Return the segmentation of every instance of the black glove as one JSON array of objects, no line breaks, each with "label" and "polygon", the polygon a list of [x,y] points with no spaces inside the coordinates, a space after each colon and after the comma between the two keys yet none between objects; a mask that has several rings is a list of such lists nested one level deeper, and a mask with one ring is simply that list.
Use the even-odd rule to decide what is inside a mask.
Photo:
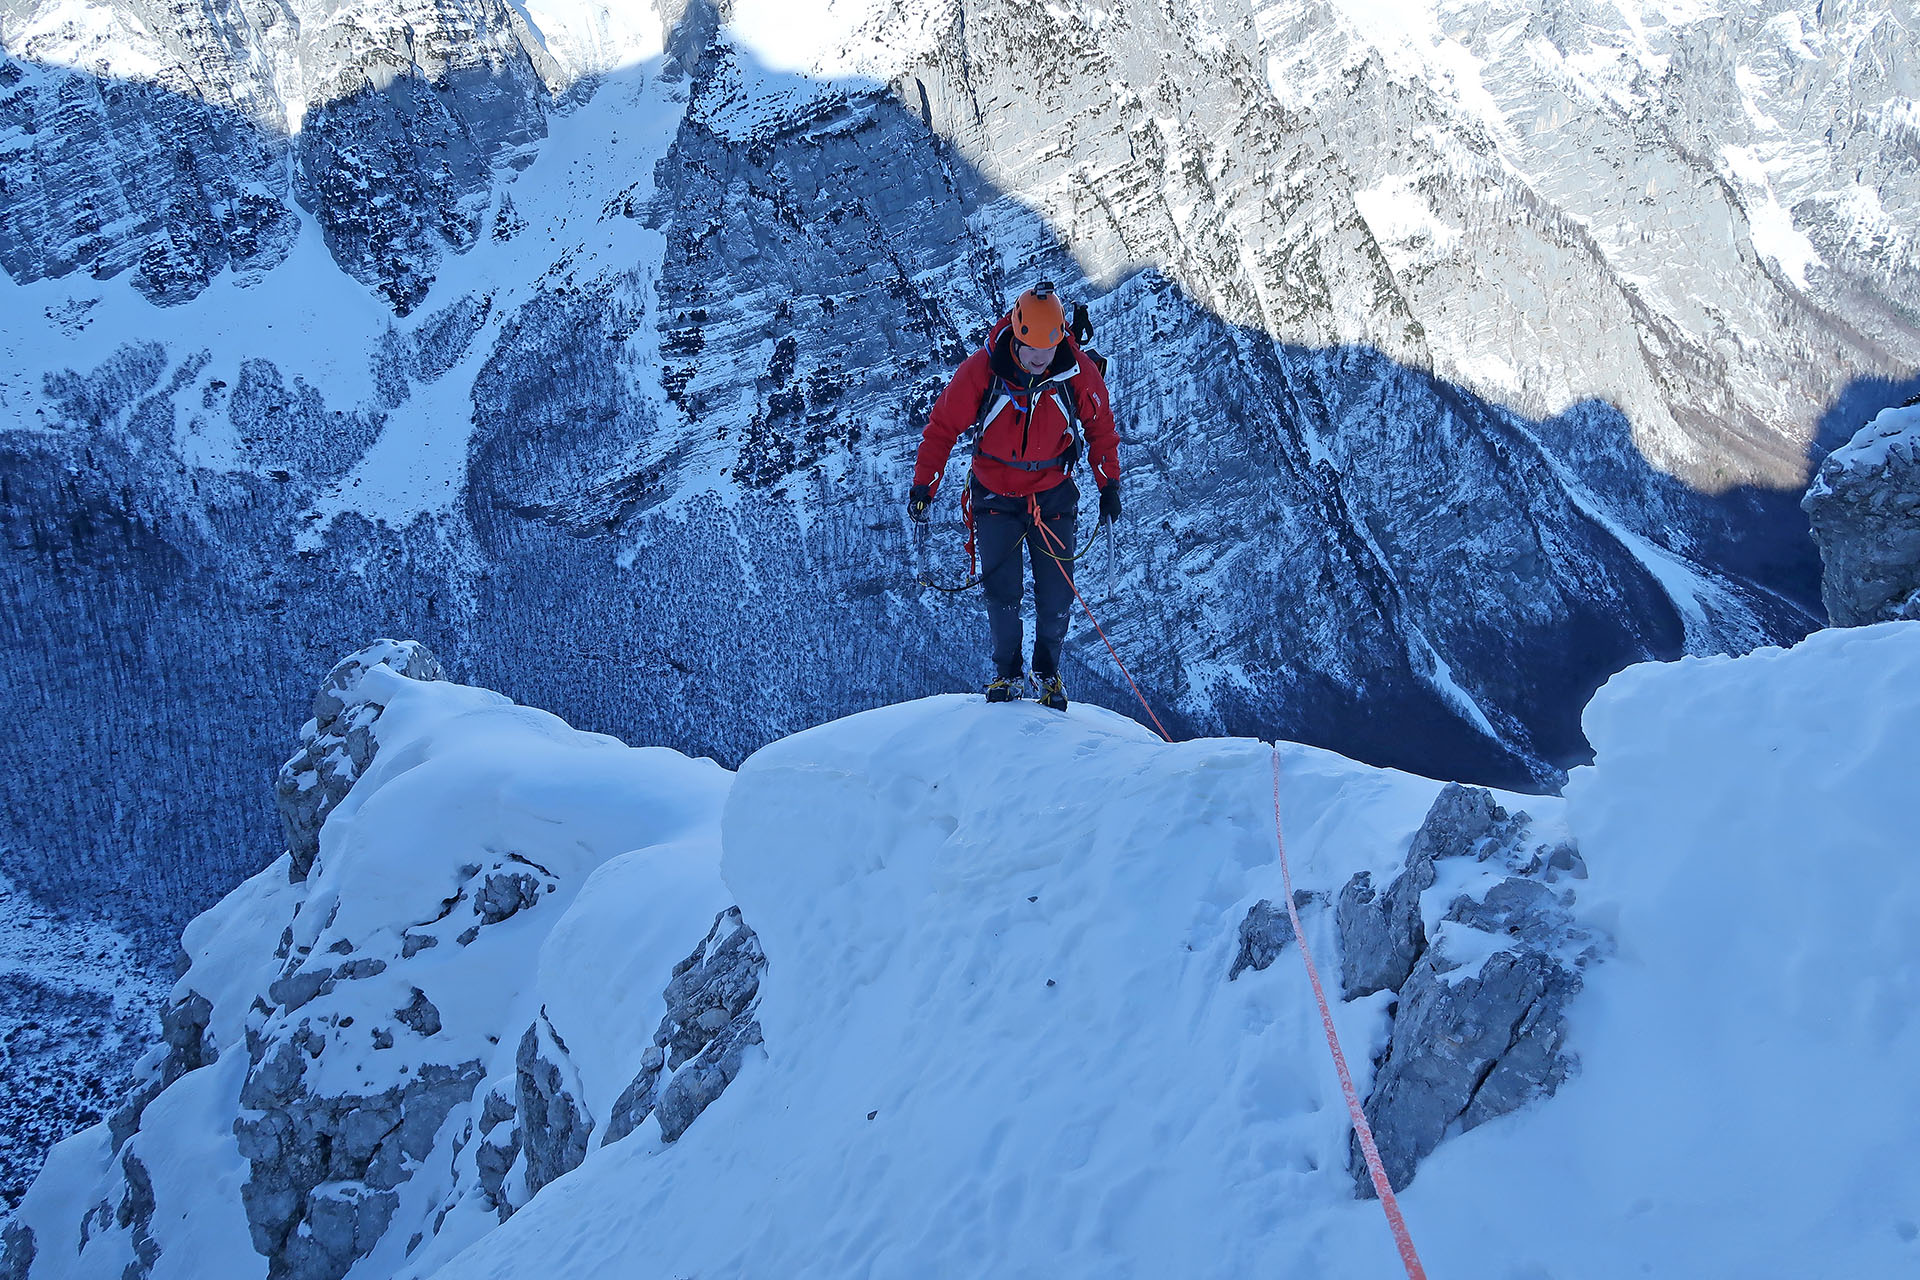
[{"label": "black glove", "polygon": [[1100,489],[1099,517],[1102,525],[1117,521],[1121,514],[1121,505],[1117,477]]},{"label": "black glove", "polygon": [[911,487],[907,508],[910,518],[917,522],[924,523],[928,520],[928,515],[932,500],[930,486],[923,484],[917,484]]}]

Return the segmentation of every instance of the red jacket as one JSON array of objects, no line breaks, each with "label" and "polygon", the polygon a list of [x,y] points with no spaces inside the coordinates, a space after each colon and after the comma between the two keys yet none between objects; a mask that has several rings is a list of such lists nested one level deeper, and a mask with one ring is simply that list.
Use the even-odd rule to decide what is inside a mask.
[{"label": "red jacket", "polygon": [[916,460],[912,483],[925,484],[936,494],[942,472],[960,435],[972,428],[984,405],[988,417],[978,438],[972,463],[975,474],[989,491],[1019,498],[1055,487],[1068,476],[1064,466],[1023,469],[1007,462],[1039,463],[1062,456],[1071,442],[1070,425],[1058,397],[1072,395],[1087,444],[1085,462],[1092,467],[1098,487],[1104,487],[1118,477],[1117,430],[1104,380],[1070,335],[1063,341],[1048,372],[1032,379],[1017,367],[1010,350],[1009,318],[1003,318],[990,332],[985,346],[964,361],[930,412]]}]

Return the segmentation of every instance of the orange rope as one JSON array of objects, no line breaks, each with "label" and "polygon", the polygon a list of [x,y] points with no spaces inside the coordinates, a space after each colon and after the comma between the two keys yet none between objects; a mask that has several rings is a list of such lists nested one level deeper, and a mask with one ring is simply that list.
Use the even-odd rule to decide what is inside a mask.
[{"label": "orange rope", "polygon": [[[1295,903],[1290,867],[1286,854],[1280,806],[1280,751],[1276,744],[1273,750],[1273,801],[1278,858],[1282,874],[1286,908],[1316,1000],[1324,1031],[1357,1138],[1372,1181],[1409,1280],[1426,1280],[1426,1275],[1394,1193],[1337,1036],[1323,984],[1314,961]],[[1081,606],[1164,741],[1173,742],[1140,691],[1067,570],[1066,562],[1055,558]],[[1037,498],[1029,497],[1029,510],[1043,538],[1062,551],[1065,546],[1040,517]]]},{"label": "orange rope", "polygon": [[1354,1129],[1409,1280],[1425,1280],[1425,1274],[1386,1173],[1336,1033],[1321,979],[1313,960],[1295,903],[1281,822],[1279,797],[1280,757],[1277,743],[1273,750],[1273,796],[1276,834],[1287,912],[1305,964]]},{"label": "orange rope", "polygon": [[[1173,741],[1144,697],[1078,589],[1064,562],[1056,554],[1055,561],[1087,616],[1105,644],[1121,672],[1163,739],[1169,743]],[[1029,497],[1029,506],[1036,525],[1045,539],[1061,552],[1066,550],[1065,544],[1048,528],[1039,513],[1037,499]]]}]

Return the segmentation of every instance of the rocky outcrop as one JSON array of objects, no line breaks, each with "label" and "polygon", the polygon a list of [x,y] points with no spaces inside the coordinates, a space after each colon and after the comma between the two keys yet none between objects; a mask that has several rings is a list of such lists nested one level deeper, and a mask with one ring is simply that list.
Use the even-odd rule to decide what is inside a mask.
[{"label": "rocky outcrop", "polygon": [[1822,595],[1832,624],[1850,626],[1920,617],[1920,396],[1901,407],[1882,412],[1823,462],[1802,503],[1810,519],[1823,564]]},{"label": "rocky outcrop", "polygon": [[[1520,911],[1482,912],[1466,897],[1455,902],[1447,918],[1502,940],[1476,971],[1467,970],[1449,954],[1463,934],[1446,934],[1425,952],[1400,990],[1387,1057],[1380,1064],[1365,1107],[1390,1182],[1397,1190],[1412,1181],[1418,1163],[1451,1131],[1466,1131],[1555,1091],[1575,1065],[1564,1050],[1566,1002],[1581,988],[1580,976],[1558,955],[1562,942],[1584,938],[1543,885],[1524,880],[1508,880],[1489,894],[1489,901],[1509,885],[1526,886],[1507,906],[1524,905]],[[1349,1164],[1358,1194],[1371,1195],[1374,1189],[1355,1140]]]},{"label": "rocky outcrop", "polygon": [[621,1139],[650,1114],[657,1114],[663,1139],[675,1141],[738,1075],[747,1048],[762,1043],[759,1025],[753,1014],[765,961],[758,939],[735,906],[722,913],[696,950],[677,966],[665,992],[667,1011],[635,1078],[616,1102],[603,1145]]},{"label": "rocky outcrop", "polygon": [[566,1045],[553,1029],[543,1010],[539,1019],[523,1035],[516,1054],[517,1133],[520,1150],[524,1152],[526,1191],[529,1196],[585,1160],[594,1122],[569,1086],[562,1065],[568,1062]]},{"label": "rocky outcrop", "polygon": [[[1568,841],[1543,844],[1530,840],[1527,814],[1506,812],[1486,790],[1450,784],[1439,794],[1410,845],[1405,868],[1376,905],[1359,875],[1342,891],[1340,920],[1347,1000],[1385,990],[1394,992],[1391,1032],[1364,1107],[1390,1182],[1397,1189],[1411,1182],[1419,1162],[1450,1132],[1466,1131],[1555,1091],[1576,1065],[1566,1048],[1565,1006],[1581,985],[1580,971],[1605,945],[1573,919],[1571,890],[1556,887],[1561,880],[1585,878],[1585,863]],[[1477,878],[1493,882],[1479,894],[1456,894],[1429,938],[1419,895],[1435,885],[1441,860],[1470,858],[1483,867]],[[1349,1166],[1358,1195],[1374,1194],[1357,1138],[1352,1141]]]},{"label": "rocky outcrop", "polygon": [[27,1280],[37,1254],[36,1234],[23,1223],[10,1223],[0,1235],[0,1280]]},{"label": "rocky outcrop", "polygon": [[508,1191],[507,1181],[518,1160],[522,1145],[521,1127],[516,1123],[517,1109],[513,1102],[495,1089],[486,1093],[478,1121],[479,1139],[474,1155],[476,1177],[489,1205],[503,1221],[513,1213],[517,1203],[524,1203],[524,1195],[516,1197]]},{"label": "rocky outcrop", "polygon": [[1360,872],[1341,890],[1336,911],[1342,943],[1342,986],[1344,999],[1351,1000],[1382,990],[1400,990],[1427,945],[1419,897],[1434,884],[1436,859],[1478,854],[1483,860],[1527,821],[1524,814],[1510,818],[1486,790],[1450,784],[1442,790],[1409,848],[1404,869],[1382,895],[1375,890],[1370,873]]},{"label": "rocky outcrop", "polygon": [[[1566,1047],[1565,1005],[1581,987],[1579,970],[1605,946],[1575,920],[1562,881],[1586,878],[1584,862],[1569,842],[1532,842],[1527,814],[1508,814],[1486,790],[1450,784],[1441,790],[1411,842],[1402,870],[1382,893],[1367,872],[1357,872],[1337,896],[1343,996],[1347,1001],[1391,991],[1391,1030],[1364,1107],[1390,1181],[1397,1190],[1412,1180],[1418,1164],[1449,1132],[1464,1131],[1553,1093],[1576,1066]],[[1228,977],[1266,968],[1294,937],[1287,915],[1262,899],[1240,924],[1240,949]],[[1472,877],[1488,883],[1481,895],[1456,895],[1430,935],[1421,897],[1439,881],[1439,862],[1470,858],[1482,868]],[[1373,1195],[1372,1181],[1355,1138],[1349,1165],[1358,1195]],[[1295,904],[1305,908],[1314,898],[1301,890]]]},{"label": "rocky outcrop", "polygon": [[426,1158],[449,1111],[470,1099],[483,1074],[480,1062],[423,1065],[407,1083],[371,1094],[315,1095],[305,1086],[303,1065],[323,1052],[324,1039],[304,1023],[292,1036],[278,1042],[255,1063],[240,1096],[246,1110],[233,1129],[253,1173],[241,1191],[254,1246],[268,1261],[268,1275],[276,1280],[338,1280],[377,1244],[398,1205],[397,1189]]},{"label": "rocky outcrop", "polygon": [[[1289,915],[1284,908],[1275,908],[1271,900],[1261,899],[1252,906],[1238,928],[1239,948],[1228,974],[1228,981],[1236,980],[1246,970],[1262,971],[1269,967],[1296,935]],[[1315,902],[1314,895],[1305,890],[1297,890],[1294,895],[1295,911],[1303,911]]]},{"label": "rocky outcrop", "polygon": [[[5,1240],[5,1268],[46,1270],[49,1233],[79,1240],[83,1271],[105,1258],[128,1280],[167,1270],[175,1217],[199,1211],[202,1189],[172,1172],[182,1143],[201,1153],[223,1216],[242,1216],[269,1280],[341,1280],[382,1244],[405,1240],[409,1255],[437,1237],[451,1212],[504,1217],[583,1160],[599,1132],[579,1067],[543,1003],[560,991],[577,1014],[578,975],[622,935],[632,903],[580,892],[603,869],[648,883],[657,846],[669,847],[677,897],[698,909],[652,907],[665,928],[697,927],[725,899],[713,846],[728,779],[716,765],[659,751],[636,752],[487,691],[451,687],[419,643],[379,641],[336,665],[314,702],[301,753],[280,777],[291,848],[188,927],[156,1043],[110,1122],[78,1138],[97,1164],[92,1186],[25,1205],[41,1216]],[[595,1081],[617,1091],[637,1065],[656,1064],[646,1108],[676,1138],[737,1073],[759,1031],[754,1015],[762,953],[737,912],[721,913],[693,954],[667,972],[671,954],[646,961],[668,1011],[642,1064],[600,1053]],[[474,742],[519,743],[503,748],[475,774]],[[382,768],[378,751],[396,751],[417,768]],[[195,1100],[187,1107],[154,1104],[178,1087]],[[608,1028],[582,1022],[577,1033],[600,1038]],[[581,935],[597,928],[606,941],[589,949]],[[441,1199],[451,1164],[454,1196]],[[306,850],[304,874],[288,871]]]},{"label": "rocky outcrop", "polygon": [[109,1119],[111,1148],[118,1152],[138,1129],[146,1106],[168,1086],[190,1071],[218,1060],[219,1051],[208,1031],[213,1008],[207,998],[190,989],[175,996],[161,1014],[161,1044],[144,1055],[136,1066],[135,1086]]},{"label": "rocky outcrop", "polygon": [[312,704],[312,719],[303,727],[301,749],[281,767],[273,790],[291,857],[290,875],[296,881],[305,879],[318,852],[319,832],[326,818],[373,759],[376,747],[372,729],[385,705],[360,688],[361,676],[378,664],[416,680],[445,680],[440,662],[419,642],[382,640],[343,659],[330,670]]},{"label": "rocky outcrop", "polygon": [[115,1214],[115,1225],[127,1232],[135,1257],[123,1272],[123,1280],[146,1280],[159,1258],[160,1248],[151,1233],[152,1220],[157,1206],[150,1174],[143,1162],[129,1152],[120,1157],[125,1190]]}]

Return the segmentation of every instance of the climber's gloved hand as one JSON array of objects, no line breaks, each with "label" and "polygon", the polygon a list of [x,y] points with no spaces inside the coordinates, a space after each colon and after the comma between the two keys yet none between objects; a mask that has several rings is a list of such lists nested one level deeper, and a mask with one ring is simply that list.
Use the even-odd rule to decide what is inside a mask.
[{"label": "climber's gloved hand", "polygon": [[1109,482],[1100,489],[1099,516],[1101,525],[1117,522],[1121,514],[1121,508],[1118,479]]},{"label": "climber's gloved hand", "polygon": [[932,499],[930,487],[925,484],[917,484],[911,487],[907,508],[910,518],[919,523],[927,522]]}]

